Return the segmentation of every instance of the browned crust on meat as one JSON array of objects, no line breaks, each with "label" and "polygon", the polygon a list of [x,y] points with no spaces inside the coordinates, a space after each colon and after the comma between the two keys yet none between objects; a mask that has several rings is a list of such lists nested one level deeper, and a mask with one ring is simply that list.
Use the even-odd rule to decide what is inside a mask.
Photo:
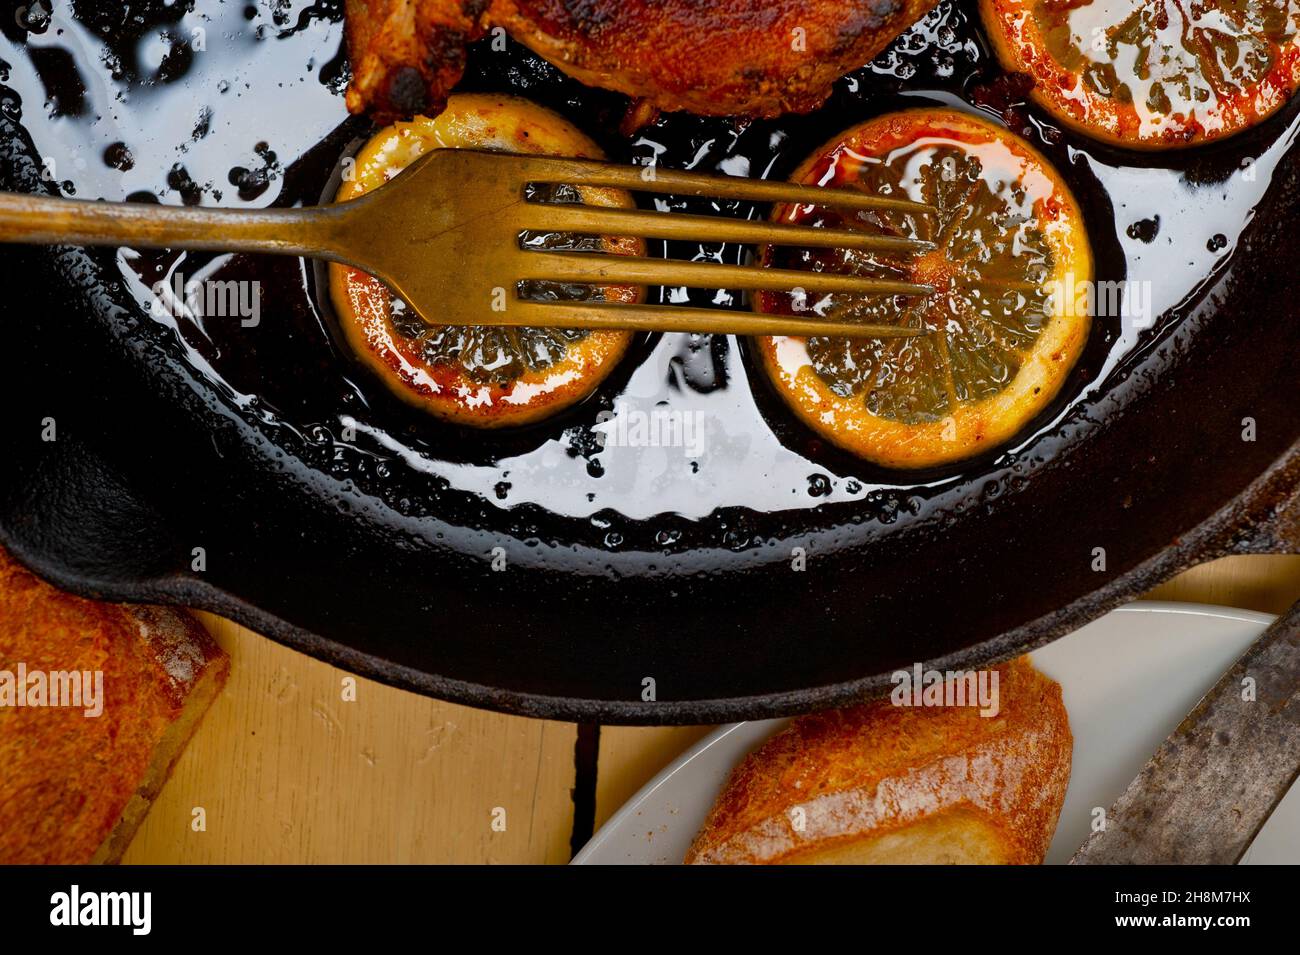
[{"label": "browned crust on meat", "polygon": [[417,114],[435,115],[443,109],[448,95],[464,73],[468,45],[484,32],[483,14],[490,0],[346,0],[346,37],[353,76],[345,98],[351,113],[369,112],[381,125]]},{"label": "browned crust on meat", "polygon": [[[975,707],[897,707],[888,700],[798,718],[743,760],[735,769],[685,859],[689,863],[772,863],[794,861],[811,853],[871,839],[937,820],[978,823],[978,839],[991,844],[989,854],[1008,863],[1040,863],[1047,852],[1068,784],[1072,740],[1059,686],[1022,658],[999,667],[1000,713],[984,718]],[[802,831],[795,823],[794,808],[802,807]]]},{"label": "browned crust on meat", "polygon": [[665,110],[685,110],[699,114],[769,117],[788,112],[807,112],[820,106],[839,77],[866,64],[903,30],[935,5],[937,0],[722,0],[710,4],[693,0],[494,0],[489,19],[505,27],[515,38],[585,84],[623,92]]},{"label": "browned crust on meat", "polygon": [[835,80],[868,62],[901,32],[936,5],[937,0],[722,0],[707,4],[695,0],[347,0],[348,36],[354,75],[347,102],[352,112],[372,111],[381,121],[439,109],[464,70],[465,45],[495,25],[587,85],[619,91],[665,111],[686,110],[700,114],[766,117],[815,109],[826,99]]}]

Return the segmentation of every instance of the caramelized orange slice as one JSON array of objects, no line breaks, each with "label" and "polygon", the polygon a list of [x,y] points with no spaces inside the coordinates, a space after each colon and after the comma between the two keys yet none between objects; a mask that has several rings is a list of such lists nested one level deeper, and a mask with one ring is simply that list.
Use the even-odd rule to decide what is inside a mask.
[{"label": "caramelized orange slice", "polygon": [[[555,413],[587,397],[614,368],[634,338],[632,332],[537,328],[437,326],[424,323],[379,280],[350,266],[329,265],[331,296],[344,338],[357,356],[400,398],[444,420],[485,428],[526,424]],[[383,129],[361,150],[335,199],[345,201],[382,185],[429,150],[440,148],[474,148],[603,159],[600,147],[557,114],[520,98],[484,95],[456,95],[436,120],[421,117]],[[525,299],[639,301],[644,290],[625,286],[594,287],[530,281],[519,288]],[[529,242],[550,248],[641,255],[645,245],[639,241],[552,234],[530,237]],[[622,190],[560,186],[539,199],[631,208],[632,197]]]},{"label": "caramelized orange slice", "polygon": [[980,0],[985,26],[1004,66],[1034,79],[1033,97],[1042,106],[1082,133],[1127,146],[1154,148],[1186,146],[1230,136],[1275,113],[1300,84],[1300,0]]},{"label": "caramelized orange slice", "polygon": [[845,294],[761,293],[754,303],[760,311],[795,315],[848,317],[859,321],[926,328],[930,334],[912,339],[877,339],[768,337],[756,340],[759,358],[779,393],[808,427],[834,443],[873,462],[895,468],[937,467],[1007,442],[1054,398],[1081,352],[1088,335],[1092,260],[1081,214],[1067,186],[1041,155],[1014,135],[988,121],[948,109],[921,109],[885,115],[849,130],[812,155],[792,176],[794,182],[856,189],[926,202],[938,208],[937,217],[887,211],[843,213],[821,207],[782,205],[772,211],[776,221],[921,238],[935,243],[935,250],[913,258],[840,250],[762,249],[763,265],[906,280],[933,286],[930,295],[870,297]]}]

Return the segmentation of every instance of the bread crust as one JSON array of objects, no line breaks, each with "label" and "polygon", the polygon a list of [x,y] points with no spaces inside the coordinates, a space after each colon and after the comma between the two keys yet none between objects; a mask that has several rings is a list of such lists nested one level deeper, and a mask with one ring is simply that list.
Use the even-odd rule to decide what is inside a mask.
[{"label": "bread crust", "polygon": [[103,711],[97,718],[71,707],[0,707],[0,863],[77,863],[117,861],[210,700],[225,681],[229,659],[191,615],[168,608],[100,603],[61,592],[30,573],[0,548],[0,668],[14,673],[21,662],[28,671],[103,671]]},{"label": "bread crust", "polygon": [[1059,685],[1036,671],[1026,657],[999,666],[1000,713],[983,718],[976,706],[902,708],[884,700],[798,718],[744,759],[733,772],[685,859],[686,863],[765,864],[803,861],[813,855],[894,834],[906,838],[912,828],[938,822],[968,834],[983,848],[978,858],[1017,864],[1040,864],[1049,846],[1068,783],[1073,743]]}]

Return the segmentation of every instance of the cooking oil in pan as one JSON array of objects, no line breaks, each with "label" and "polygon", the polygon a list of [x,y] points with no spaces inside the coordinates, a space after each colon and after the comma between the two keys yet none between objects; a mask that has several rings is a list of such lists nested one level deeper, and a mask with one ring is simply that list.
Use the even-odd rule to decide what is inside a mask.
[{"label": "cooking oil in pan", "polygon": [[[1053,161],[1082,203],[1106,308],[1061,398],[1010,445],[945,470],[912,474],[881,470],[826,446],[794,421],[747,358],[745,343],[725,336],[646,336],[594,397],[571,412],[524,430],[490,434],[442,425],[398,404],[340,346],[315,265],[294,259],[121,250],[119,270],[153,320],[146,329],[185,353],[197,389],[209,389],[265,435],[283,465],[328,474],[380,517],[417,534],[432,535],[433,518],[479,529],[502,529],[560,550],[573,540],[604,550],[645,553],[648,564],[701,547],[730,552],[738,562],[760,558],[793,526],[817,525],[830,546],[847,546],[906,522],[937,518],[1015,491],[1038,465],[1068,452],[1099,424],[1098,396],[1141,377],[1144,347],[1172,333],[1217,274],[1231,267],[1235,247],[1297,134],[1297,110],[1289,107],[1257,129],[1211,147],[1175,153],[1135,153],[1088,141],[1024,105],[1024,88],[999,70],[970,14],[945,1],[872,63],[841,81],[827,106],[810,115],[754,123],[669,114],[626,138],[617,131],[629,103],[616,94],[586,89],[525,51],[474,50],[463,89],[514,93],[537,100],[570,118],[620,162],[780,179],[830,136],[875,114],[911,106],[941,104],[999,117]],[[315,204],[332,195],[343,162],[372,128],[345,113],[341,4],[297,1],[273,4],[133,3],[125,26],[120,11],[78,3],[2,27],[0,107],[20,119],[64,196],[246,208]],[[258,318],[197,307],[158,308],[155,288],[183,289],[190,283],[234,283],[256,291]],[[748,261],[743,246],[650,243],[650,253],[723,264]],[[738,292],[651,289],[651,301],[747,309]],[[652,198],[647,205],[663,210],[759,217],[763,208],[693,199]]]}]

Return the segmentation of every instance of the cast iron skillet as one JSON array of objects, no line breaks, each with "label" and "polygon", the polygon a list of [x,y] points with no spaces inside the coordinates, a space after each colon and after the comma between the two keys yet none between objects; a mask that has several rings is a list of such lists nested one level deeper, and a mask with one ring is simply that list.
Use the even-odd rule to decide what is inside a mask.
[{"label": "cast iron skillet", "polygon": [[[907,478],[875,474],[816,445],[754,385],[762,417],[784,441],[837,473],[881,484],[861,500],[764,514],[726,507],[699,520],[574,519],[533,506],[503,509],[408,474],[376,479],[373,453],[323,440],[281,405],[240,401],[186,358],[175,333],[149,317],[111,252],[3,248],[7,465],[0,472],[0,541],[36,572],[77,593],[110,599],[175,603],[216,611],[314,656],[385,682],[458,702],[542,717],[632,723],[682,723],[765,717],[843,704],[887,689],[891,672],[920,660],[940,668],[971,667],[1019,654],[1063,634],[1198,561],[1230,553],[1295,552],[1300,546],[1300,418],[1295,403],[1300,357],[1300,292],[1292,263],[1300,260],[1300,166],[1289,143],[1250,221],[1197,293],[1165,316],[1104,377],[1089,358],[1050,424],[1031,440],[955,471]],[[45,64],[46,90],[0,88],[0,188],[54,193],[22,117],[48,109],[59,64]],[[611,97],[581,90],[516,49],[507,61],[471,69],[470,86],[524,90],[570,113],[607,109]],[[1082,196],[1101,262],[1125,223],[1075,158],[1089,147],[1033,114],[1027,123]],[[791,122],[807,147],[864,115],[899,106],[900,86],[878,68],[846,81],[822,115]],[[1211,184],[1297,129],[1294,103],[1254,135],[1185,156],[1141,161],[1178,164]],[[281,351],[254,354],[268,383],[288,378],[307,391],[341,360],[322,337],[322,364],[284,369]],[[288,293],[311,275],[283,262],[265,266],[267,316],[292,312]],[[975,64],[955,70],[997,81],[962,13],[947,3],[938,15]],[[280,202],[320,194],[319,155],[289,166]],[[655,133],[680,152],[718,125],[671,117]],[[432,439],[449,455],[476,460],[478,437],[437,432]],[[720,342],[704,348],[731,376],[748,374],[744,355]],[[352,123],[321,145],[329,167],[363,128]],[[323,4],[301,14],[337,26],[338,6]],[[496,546],[512,556],[506,573],[491,570]],[[1100,148],[1091,154],[1113,164],[1138,161]],[[1095,334],[1104,350],[1116,337],[1102,322]],[[807,571],[792,570],[794,548],[807,555]],[[1244,419],[1254,421],[1254,440],[1243,440]],[[174,8],[144,3],[152,17]],[[503,438],[512,450],[532,437]]]}]

